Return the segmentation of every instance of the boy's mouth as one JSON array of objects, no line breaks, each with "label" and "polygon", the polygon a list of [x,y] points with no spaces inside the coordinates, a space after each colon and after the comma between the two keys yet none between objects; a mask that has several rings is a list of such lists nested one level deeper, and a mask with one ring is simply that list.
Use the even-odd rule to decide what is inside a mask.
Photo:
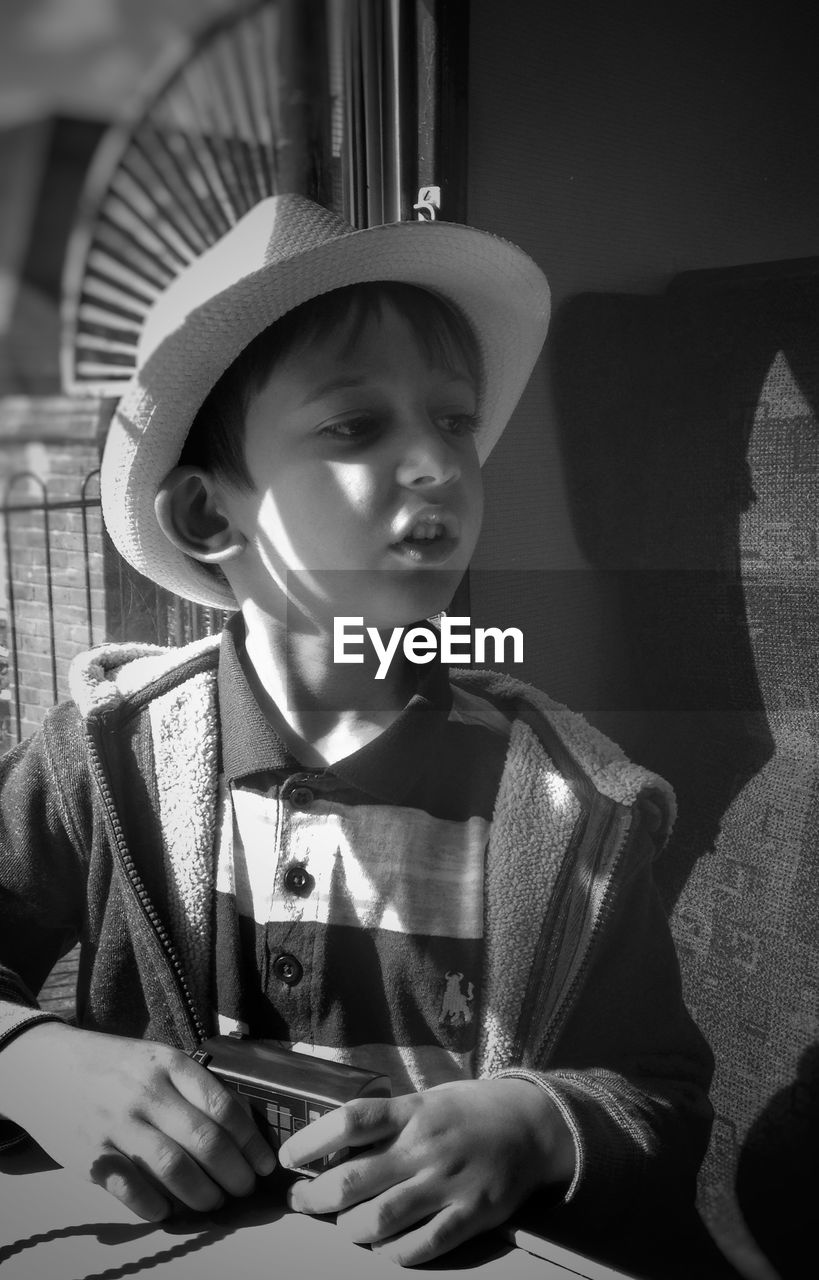
[{"label": "boy's mouth", "polygon": [[440,563],[447,559],[459,541],[457,523],[453,517],[435,512],[417,516],[406,524],[404,535],[390,546],[403,557],[419,563],[432,564]]}]

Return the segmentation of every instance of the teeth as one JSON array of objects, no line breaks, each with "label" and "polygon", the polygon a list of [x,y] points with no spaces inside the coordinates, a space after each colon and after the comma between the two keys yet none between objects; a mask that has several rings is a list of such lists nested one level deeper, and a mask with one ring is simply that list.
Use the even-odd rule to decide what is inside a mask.
[{"label": "teeth", "polygon": [[422,520],[417,522],[406,536],[410,539],[415,540],[432,540],[444,536],[445,532],[444,528],[438,523],[428,520]]}]

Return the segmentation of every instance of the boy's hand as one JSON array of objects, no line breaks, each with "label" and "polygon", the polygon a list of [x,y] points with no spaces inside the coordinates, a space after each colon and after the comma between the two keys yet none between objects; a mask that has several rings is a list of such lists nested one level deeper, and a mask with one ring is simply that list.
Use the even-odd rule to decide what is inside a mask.
[{"label": "boy's hand", "polygon": [[574,1173],[575,1147],[568,1127],[547,1093],[529,1081],[510,1078],[448,1084],[424,1092],[390,1099],[358,1099],[320,1118],[283,1144],[278,1155],[284,1167],[302,1164],[346,1147],[367,1148],[314,1179],[295,1183],[289,1194],[291,1208],[314,1214],[338,1213],[337,1223],[358,1243],[369,1244],[401,1265],[419,1264],[437,1256],[474,1235],[500,1224],[538,1187],[568,1185]]},{"label": "boy's hand", "polygon": [[192,1210],[211,1211],[222,1205],[225,1195],[247,1195],[255,1186],[255,1176],[270,1173],[277,1162],[250,1115],[222,1083],[181,1051],[156,1043],[79,1030],[56,1022],[38,1024],[21,1034],[0,1052],[0,1110],[27,1131],[55,1161],[105,1188],[141,1218],[156,1221],[166,1216],[176,1200]]}]

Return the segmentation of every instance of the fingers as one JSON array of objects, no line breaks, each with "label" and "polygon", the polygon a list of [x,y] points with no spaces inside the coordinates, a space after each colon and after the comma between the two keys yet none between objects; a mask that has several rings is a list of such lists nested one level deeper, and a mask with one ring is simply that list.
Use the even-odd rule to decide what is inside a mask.
[{"label": "fingers", "polygon": [[[475,1233],[474,1213],[469,1213],[461,1206],[447,1202],[445,1190],[437,1179],[417,1176],[389,1189],[370,1200],[338,1214],[337,1225],[355,1243],[368,1245],[397,1264],[404,1266],[426,1262],[452,1249]],[[487,1219],[484,1225],[487,1229],[495,1223]]]},{"label": "fingers", "polygon": [[372,1145],[385,1140],[396,1134],[403,1125],[402,1098],[373,1098],[354,1100],[322,1116],[288,1139],[279,1149],[278,1158],[284,1168],[293,1169],[348,1147],[353,1148]]},{"label": "fingers", "polygon": [[390,1152],[385,1152],[380,1149],[345,1161],[314,1179],[303,1179],[291,1185],[287,1197],[289,1207],[299,1212],[321,1215],[343,1211],[375,1196],[402,1180],[402,1174]]},{"label": "fingers", "polygon": [[361,1099],[327,1115],[287,1141],[280,1153],[284,1166],[315,1160],[345,1147],[353,1150],[348,1159],[313,1180],[295,1183],[288,1199],[293,1210],[311,1213],[336,1213],[338,1225],[358,1243],[368,1244],[400,1265],[417,1265],[447,1252],[478,1232],[490,1229],[507,1216],[516,1201],[512,1190],[518,1173],[516,1161],[522,1143],[510,1140],[504,1127],[498,1131],[494,1093],[466,1082],[455,1095],[456,1084],[447,1094],[434,1091],[387,1100]]},{"label": "fingers", "polygon": [[133,1154],[161,1185],[186,1206],[197,1211],[213,1211],[223,1203],[225,1193],[235,1196],[246,1196],[253,1190],[257,1173],[263,1176],[273,1170],[277,1160],[258,1130],[251,1114],[242,1107],[235,1095],[216,1078],[198,1065],[181,1056],[172,1060],[168,1076],[174,1089],[155,1102],[145,1127],[136,1131],[131,1146]]},{"label": "fingers", "polygon": [[[215,1157],[211,1151],[213,1137],[209,1128],[198,1125],[194,1149],[190,1152],[201,1163],[196,1149],[200,1147],[205,1158],[204,1167],[209,1169],[224,1159],[229,1161],[224,1171],[230,1180],[229,1184],[222,1181],[223,1187],[234,1194],[244,1194],[233,1188],[238,1182],[248,1182],[243,1169],[250,1167],[251,1179],[246,1191],[252,1190],[253,1174],[266,1177],[277,1165],[276,1155],[262,1135],[249,1108],[243,1107],[237,1096],[208,1071],[184,1056],[174,1060],[170,1070],[170,1078],[177,1092],[192,1108],[205,1115],[218,1126],[221,1135],[230,1140],[225,1148],[219,1145]],[[241,1160],[237,1163],[233,1155],[238,1152]]]},{"label": "fingers", "polygon": [[251,1192],[255,1184],[253,1171],[225,1133],[195,1108],[177,1104],[154,1115],[152,1124],[137,1125],[131,1132],[128,1153],[134,1162],[156,1179],[162,1188],[188,1208],[198,1212],[217,1210],[224,1203],[225,1195],[244,1196]]},{"label": "fingers", "polygon": [[236,1196],[248,1195],[255,1185],[255,1175],[242,1154],[224,1131],[201,1111],[178,1099],[175,1104],[157,1108],[149,1121],[135,1121],[127,1131],[127,1146],[99,1157],[92,1166],[91,1179],[103,1186],[137,1215],[148,1220],[157,1220],[168,1215],[175,1204],[197,1212],[214,1212],[225,1203],[225,1193]]},{"label": "fingers", "polygon": [[140,1217],[154,1221],[167,1216],[175,1206],[199,1212],[213,1212],[225,1204],[224,1177],[213,1178],[181,1144],[149,1123],[139,1122],[130,1126],[127,1136],[127,1148],[109,1152],[95,1160],[91,1173],[92,1180],[101,1185]]},{"label": "fingers", "polygon": [[351,1240],[361,1244],[374,1244],[391,1239],[424,1221],[441,1208],[441,1189],[432,1187],[423,1178],[413,1178],[398,1185],[389,1187],[382,1193],[338,1214],[337,1224]]},{"label": "fingers", "polygon": [[[455,1248],[475,1234],[475,1222],[456,1205],[448,1205],[430,1219],[394,1238],[372,1243],[373,1251],[401,1266],[415,1266],[429,1261]],[[489,1229],[495,1222],[487,1222],[484,1229]]]},{"label": "fingers", "polygon": [[257,1173],[263,1176],[274,1169],[277,1160],[255,1125],[253,1117],[218,1079],[182,1055],[172,1057],[167,1065],[167,1085],[153,1087],[149,1101],[115,1140],[109,1151],[95,1161],[90,1176],[143,1219],[156,1220],[166,1216],[175,1202],[196,1212],[211,1212],[222,1206],[226,1194],[243,1197],[253,1190]]}]

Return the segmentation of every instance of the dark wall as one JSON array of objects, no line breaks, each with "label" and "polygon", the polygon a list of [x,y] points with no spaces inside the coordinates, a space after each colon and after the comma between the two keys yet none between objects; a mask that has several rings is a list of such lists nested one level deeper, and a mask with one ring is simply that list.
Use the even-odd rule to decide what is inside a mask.
[{"label": "dark wall", "polygon": [[[603,0],[520,0],[504,5],[488,0],[471,0],[469,219],[522,244],[548,272],[557,313],[566,299],[583,292],[654,293],[681,271],[812,256],[819,251],[819,168],[816,164],[819,88],[805,3],[760,4],[754,0],[671,0],[661,5],[641,0],[610,4]],[[512,592],[508,572],[477,575],[472,614],[521,626],[527,639],[526,677],[594,713],[619,678],[616,604],[607,609],[605,586],[591,580],[574,530],[560,443],[554,395],[554,371],[544,356],[514,420],[486,467],[488,511],[476,565],[487,570],[517,570]]]}]

